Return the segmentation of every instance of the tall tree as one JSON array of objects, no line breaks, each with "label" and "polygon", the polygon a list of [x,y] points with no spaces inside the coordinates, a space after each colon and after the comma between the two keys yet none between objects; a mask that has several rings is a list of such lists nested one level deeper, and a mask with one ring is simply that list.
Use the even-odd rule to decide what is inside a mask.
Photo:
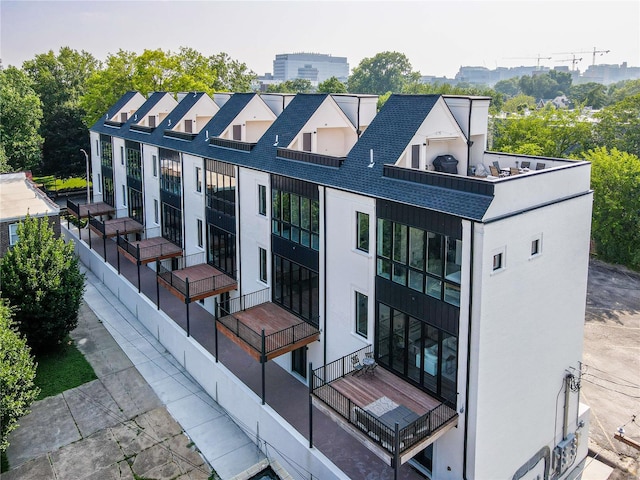
[{"label": "tall tree", "polygon": [[569,93],[572,79],[570,74],[553,70],[547,73],[530,76],[524,76],[520,77],[519,84],[520,90],[526,95],[532,96],[537,99],[552,99],[560,95]]},{"label": "tall tree", "polygon": [[587,153],[584,158],[592,163],[591,183],[594,191],[592,234],[598,256],[607,261],[626,265],[640,271],[640,157],[615,149],[598,148]]},{"label": "tall tree", "polygon": [[515,77],[499,81],[493,86],[496,91],[505,95],[508,97],[513,97],[522,93],[520,89],[519,84],[520,77]]},{"label": "tall tree", "polygon": [[595,109],[599,109],[606,105],[607,99],[606,87],[604,85],[594,82],[585,83],[571,86],[568,96],[574,106],[584,106],[591,107]]},{"label": "tall tree", "polygon": [[400,93],[407,83],[414,82],[419,78],[419,72],[414,72],[408,58],[402,53],[386,51],[377,54],[370,58],[364,58],[354,70],[348,80],[348,91],[354,93],[383,94],[387,92]]},{"label": "tall tree", "polygon": [[267,87],[267,92],[272,93],[310,93],[313,89],[312,85],[310,81],[306,79],[292,79],[294,80],[289,80],[276,84],[272,84]]},{"label": "tall tree", "polygon": [[17,230],[18,238],[17,244],[5,254],[0,263],[0,274],[3,280],[2,295],[17,309],[15,316],[19,330],[25,335],[28,343],[35,352],[58,348],[69,332],[77,326],[77,316],[84,288],[84,276],[79,269],[79,261],[74,252],[73,244],[64,242],[62,238],[54,238],[54,233],[46,217],[37,219],[28,215],[19,225]]},{"label": "tall tree", "polygon": [[640,157],[640,92],[638,94],[628,97],[603,109],[595,115],[598,121],[594,126],[596,141],[598,145],[607,147],[609,149],[617,148],[619,150],[627,152]]},{"label": "tall tree", "polygon": [[337,77],[333,76],[322,82],[318,83],[317,92],[320,93],[348,93],[345,84],[340,81]]},{"label": "tall tree", "polygon": [[36,366],[29,347],[23,337],[18,333],[12,320],[12,311],[4,300],[0,298],[0,435],[0,452],[4,452],[8,446],[8,434],[17,427],[19,418],[29,413],[29,408],[39,393],[39,388],[35,386],[34,381],[36,374]]},{"label": "tall tree", "polygon": [[10,67],[6,69],[0,69],[0,148],[4,153],[6,163],[11,170],[26,170],[35,169],[41,164],[41,146],[43,140],[39,133],[39,129],[42,117],[42,111],[40,99],[33,89],[33,83],[26,74],[14,67]]}]

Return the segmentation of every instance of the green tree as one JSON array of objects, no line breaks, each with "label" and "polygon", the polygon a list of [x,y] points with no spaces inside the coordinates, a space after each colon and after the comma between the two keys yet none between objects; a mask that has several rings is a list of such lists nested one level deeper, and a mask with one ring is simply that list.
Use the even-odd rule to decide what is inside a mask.
[{"label": "green tree", "polygon": [[552,99],[563,94],[568,94],[571,86],[572,79],[569,73],[553,70],[547,73],[529,76],[522,76],[518,84],[522,93],[533,97],[537,99]]},{"label": "green tree", "polygon": [[41,152],[42,138],[39,134],[39,129],[42,116],[41,102],[33,88],[33,83],[26,74],[14,67],[10,67],[6,69],[0,69],[0,110],[2,118],[0,125],[0,147],[4,152],[6,163],[11,170],[28,170],[37,168],[41,161]]},{"label": "green tree", "polygon": [[502,111],[508,113],[513,113],[522,114],[528,111],[532,111],[536,109],[536,102],[534,97],[529,96],[521,94],[519,94],[505,101],[502,107]]},{"label": "green tree", "polygon": [[407,83],[416,82],[419,78],[419,72],[413,72],[412,67],[408,59],[404,54],[396,52],[386,51],[377,54],[370,58],[364,58],[354,70],[348,80],[348,92],[355,93],[376,94],[380,95],[387,92],[398,93],[402,92]]},{"label": "green tree", "polygon": [[640,271],[640,157],[614,149],[610,150],[600,147],[587,153],[584,158],[592,163],[591,182],[594,192],[592,234],[598,256],[607,261],[626,265]]},{"label": "green tree", "polygon": [[599,109],[606,105],[608,99],[605,86],[595,82],[590,82],[571,86],[568,97],[574,105],[589,106],[595,109]]},{"label": "green tree", "polygon": [[4,255],[0,264],[0,273],[3,280],[2,294],[16,309],[15,318],[19,329],[25,336],[29,345],[36,352],[57,348],[66,337],[77,325],[77,316],[84,288],[84,274],[80,273],[78,260],[75,255],[72,242],[67,244],[60,238],[54,238],[54,233],[46,217],[37,219],[28,215],[19,225],[17,231],[18,243]]},{"label": "green tree", "polygon": [[513,97],[518,95],[522,93],[520,89],[519,83],[520,77],[514,77],[507,79],[498,81],[494,86],[494,90],[508,97]]},{"label": "green tree", "polygon": [[333,76],[322,82],[318,84],[317,91],[319,93],[339,93],[347,93],[346,85],[340,81],[337,77]]},{"label": "green tree", "polygon": [[552,107],[547,107],[543,109],[531,112],[527,115],[516,115],[503,119],[495,119],[494,124],[492,150],[520,154],[548,156],[553,157],[574,157],[591,147],[591,141],[592,133],[590,124],[582,119],[580,111],[558,110]]},{"label": "green tree", "polygon": [[640,93],[640,79],[636,79],[634,80],[627,80],[615,83],[609,86],[607,91],[608,99],[608,104],[616,103],[622,100],[627,97],[634,96]]},{"label": "green tree", "polygon": [[39,394],[39,389],[34,383],[36,372],[36,365],[31,354],[30,349],[25,340],[17,331],[12,320],[11,310],[3,299],[0,299],[0,393],[0,452],[4,452],[9,444],[7,439],[10,432],[17,428],[19,418],[29,413],[30,406]]},{"label": "green tree", "polygon": [[267,87],[267,92],[272,93],[308,93],[312,92],[313,88],[311,82],[306,79],[294,79],[282,82],[278,84],[272,84]]},{"label": "green tree", "polygon": [[483,96],[491,98],[491,112],[498,112],[503,104],[504,96],[489,87],[473,85],[464,82],[453,85],[446,83],[423,83],[418,80],[406,83],[401,93],[410,94],[419,94],[423,95],[428,94],[454,95],[475,96]]},{"label": "green tree", "polygon": [[47,124],[48,130],[44,130],[43,159],[41,170],[46,173],[62,176],[71,176],[81,174],[85,174],[86,170],[85,158],[79,150],[89,151],[90,147],[88,130],[83,120],[85,114],[84,110],[77,105],[66,103],[55,108],[52,116],[55,120]]},{"label": "green tree", "polygon": [[598,121],[595,125],[595,140],[598,145],[606,147],[610,149],[616,148],[640,157],[640,93],[626,98],[603,109],[594,116]]}]

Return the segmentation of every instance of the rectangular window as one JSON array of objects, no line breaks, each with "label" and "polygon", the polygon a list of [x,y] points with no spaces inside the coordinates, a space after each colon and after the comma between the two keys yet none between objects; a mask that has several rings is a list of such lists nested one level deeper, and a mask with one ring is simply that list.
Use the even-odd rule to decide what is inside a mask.
[{"label": "rectangular window", "polygon": [[265,249],[259,247],[259,278],[261,282],[267,283],[267,253]]},{"label": "rectangular window", "polygon": [[122,185],[123,204],[125,206],[127,206],[127,197],[126,186],[124,185]]},{"label": "rectangular window", "polygon": [[540,254],[542,245],[541,244],[541,237],[539,236],[535,238],[534,238],[531,243],[531,257],[536,256]]},{"label": "rectangular window", "polygon": [[198,247],[202,248],[203,246],[203,222],[201,219],[197,219],[197,243]]},{"label": "rectangular window", "polygon": [[8,226],[9,230],[9,245],[11,246],[15,245],[18,241],[18,237],[17,230],[19,224],[17,223],[13,223],[15,224],[11,224]]},{"label": "rectangular window", "polygon": [[102,184],[101,175],[102,174],[98,173],[98,180],[97,185],[98,193],[102,193]]},{"label": "rectangular window", "polygon": [[420,145],[412,145],[411,156],[411,168],[418,169],[419,169],[420,165]]},{"label": "rectangular window", "polygon": [[303,151],[310,152],[312,151],[312,134],[310,133],[303,133]]},{"label": "rectangular window", "polygon": [[156,224],[159,224],[159,204],[157,199],[154,199],[154,220]]},{"label": "rectangular window", "polygon": [[153,172],[153,176],[156,177],[158,176],[158,166],[157,157],[156,155],[152,155],[152,162]]},{"label": "rectangular window", "polygon": [[195,169],[195,173],[196,191],[200,193],[202,192],[202,168],[196,166]]},{"label": "rectangular window", "polygon": [[121,119],[120,121],[124,123],[125,122],[128,120],[128,116],[127,112],[121,112]]},{"label": "rectangular window", "polygon": [[314,250],[319,250],[319,201],[300,196],[296,194],[278,190],[274,188],[272,191],[272,233],[276,235]]},{"label": "rectangular window", "polygon": [[100,155],[99,146],[99,142],[97,138],[95,142],[96,144],[96,156],[99,157]]},{"label": "rectangular window", "polygon": [[151,115],[149,116],[148,117],[148,123],[150,128],[155,128],[156,126],[156,120],[155,116]]},{"label": "rectangular window", "polygon": [[355,292],[355,297],[356,309],[355,313],[356,319],[356,333],[366,338],[367,338],[368,334],[368,296],[365,295],[359,292]]},{"label": "rectangular window", "polygon": [[258,185],[258,198],[259,204],[258,213],[261,215],[266,216],[267,205],[266,194],[266,186],[262,185]]},{"label": "rectangular window", "polygon": [[144,223],[143,196],[142,192],[131,187],[128,187],[128,197],[129,207],[128,209],[129,217],[142,224]]},{"label": "rectangular window", "polygon": [[193,121],[191,120],[185,120],[184,123],[184,129],[185,133],[192,133],[193,129]]},{"label": "rectangular window", "polygon": [[503,268],[503,253],[501,252],[502,253],[498,253],[493,256],[493,271],[496,271],[502,268]]},{"label": "rectangular window", "polygon": [[233,140],[237,141],[241,141],[242,137],[241,134],[242,130],[241,129],[241,125],[233,125],[232,130],[232,132]]},{"label": "rectangular window", "polygon": [[365,252],[369,252],[369,215],[361,212],[357,212],[357,249]]},{"label": "rectangular window", "polygon": [[120,147],[121,165],[124,165],[125,158],[124,153],[124,146],[122,146]]}]

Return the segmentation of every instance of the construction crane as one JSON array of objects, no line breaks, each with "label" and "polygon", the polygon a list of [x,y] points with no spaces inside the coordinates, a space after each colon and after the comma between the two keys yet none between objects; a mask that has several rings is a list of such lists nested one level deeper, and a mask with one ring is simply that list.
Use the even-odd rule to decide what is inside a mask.
[{"label": "construction crane", "polygon": [[569,54],[573,55],[578,54],[591,53],[592,55],[592,65],[596,65],[595,64],[596,55],[598,54],[601,56],[605,54],[610,53],[610,50],[598,50],[595,46],[592,51],[588,51],[568,52],[560,52],[556,54]]},{"label": "construction crane", "polygon": [[576,58],[575,54],[572,54],[572,58],[568,58],[564,59],[556,60],[556,62],[567,62],[567,61],[572,63],[572,67],[571,69],[572,71],[575,70],[575,66],[578,62],[582,61],[582,57],[578,58]]},{"label": "construction crane", "polygon": [[542,57],[539,53],[537,57],[507,57],[507,59],[521,59],[519,60],[528,59],[537,59],[537,70],[541,69],[540,68],[540,60],[543,59],[547,60],[551,60],[552,57]]}]

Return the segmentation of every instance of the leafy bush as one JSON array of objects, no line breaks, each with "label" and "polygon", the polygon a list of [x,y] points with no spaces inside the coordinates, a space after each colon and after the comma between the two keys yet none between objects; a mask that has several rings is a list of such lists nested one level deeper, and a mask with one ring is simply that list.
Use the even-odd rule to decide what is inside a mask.
[{"label": "leafy bush", "polygon": [[38,219],[28,216],[17,228],[18,243],[6,253],[0,265],[0,274],[3,280],[2,295],[16,308],[15,317],[19,330],[26,336],[27,342],[34,351],[38,352],[57,348],[66,337],[77,325],[77,316],[84,288],[84,276],[79,269],[79,264],[71,243],[67,244],[60,238],[54,238],[54,233],[46,218]]},{"label": "leafy bush", "polygon": [[16,330],[11,317],[11,310],[4,300],[0,300],[0,435],[0,452],[4,452],[9,444],[7,440],[8,434],[17,427],[19,418],[29,413],[29,407],[39,393],[39,388],[34,385],[34,380],[36,373],[36,366],[25,340]]}]

